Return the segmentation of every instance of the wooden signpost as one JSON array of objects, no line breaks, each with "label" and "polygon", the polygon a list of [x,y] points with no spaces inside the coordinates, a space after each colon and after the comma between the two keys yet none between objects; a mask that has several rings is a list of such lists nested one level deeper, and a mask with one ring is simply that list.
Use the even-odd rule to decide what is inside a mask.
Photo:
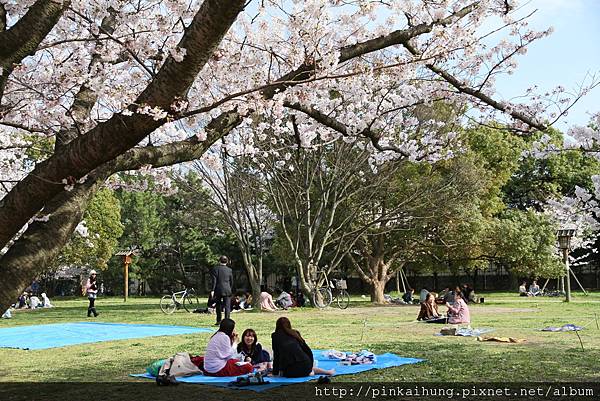
[{"label": "wooden signpost", "polygon": [[128,284],[128,279],[129,267],[132,262],[132,255],[137,255],[139,250],[132,248],[131,249],[120,251],[114,255],[123,256],[124,270],[124,302],[126,302],[128,298],[128,291],[129,293]]}]

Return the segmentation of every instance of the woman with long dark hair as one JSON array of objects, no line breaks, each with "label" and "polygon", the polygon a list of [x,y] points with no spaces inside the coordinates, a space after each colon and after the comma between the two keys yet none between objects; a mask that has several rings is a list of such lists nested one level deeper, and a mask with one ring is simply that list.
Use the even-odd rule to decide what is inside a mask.
[{"label": "woman with long dark hair", "polygon": [[97,297],[98,290],[97,281],[97,274],[95,270],[91,270],[90,274],[85,286],[85,290],[89,301],[89,304],[87,312],[87,317],[89,317],[93,314],[96,318],[99,314],[95,308],[95,300]]},{"label": "woman with long dark hair", "polygon": [[258,342],[256,332],[250,328],[245,330],[242,334],[241,341],[237,347],[237,352],[243,356],[245,361],[257,365],[266,362],[270,362],[270,356],[267,351],[263,350],[262,345]]},{"label": "woman with long dark hair", "polygon": [[336,371],[321,369],[317,367],[313,367],[314,361],[312,351],[300,334],[297,330],[292,329],[291,323],[287,317],[280,317],[276,322],[276,328],[274,333],[272,333],[273,359],[273,374],[288,377],[303,377],[316,374],[332,375]]},{"label": "woman with long dark hair", "polygon": [[226,318],[221,320],[218,331],[210,338],[206,351],[204,359],[204,371],[207,376],[235,376],[247,374],[253,372],[253,366],[249,363],[243,363],[233,357],[236,353],[238,335],[234,332],[235,327],[235,323],[232,319]]}]

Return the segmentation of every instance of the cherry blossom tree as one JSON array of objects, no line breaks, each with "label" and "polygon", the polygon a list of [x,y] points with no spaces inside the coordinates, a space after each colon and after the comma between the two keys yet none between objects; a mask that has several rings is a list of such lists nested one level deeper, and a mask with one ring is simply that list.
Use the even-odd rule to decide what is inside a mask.
[{"label": "cherry blossom tree", "polygon": [[251,290],[254,307],[260,310],[260,302],[261,284],[263,280],[263,261],[274,235],[274,229],[275,217],[266,204],[266,197],[262,188],[262,174],[253,169],[250,161],[246,156],[234,157],[228,154],[225,146],[217,146],[214,152],[205,154],[202,160],[194,163],[194,171],[199,173],[205,186],[210,192],[209,204],[217,212],[234,236],[243,260]]},{"label": "cherry blossom tree", "polygon": [[[504,118],[520,134],[543,129],[569,107],[569,101],[558,90],[550,100],[559,108],[545,115],[546,99],[530,91],[528,103],[513,103],[494,97],[494,77],[515,70],[515,56],[524,53],[530,43],[550,33],[529,31],[526,16],[515,15],[516,2],[509,0],[412,0],[389,2],[362,0],[245,1],[241,0],[212,0],[183,2],[174,0],[12,0],[0,2],[0,188],[0,245],[4,253],[0,260],[0,272],[4,283],[0,291],[0,308],[4,308],[57,253],[78,224],[92,194],[115,172],[150,166],[166,166],[199,158],[215,141],[233,132],[239,139],[266,134],[276,137],[290,133],[283,123],[289,115],[297,116],[302,145],[308,147],[316,137],[362,136],[370,140],[374,160],[418,158],[423,149],[439,149],[448,140],[434,130],[416,135],[417,123],[404,111],[441,99],[475,111],[479,120]],[[54,150],[36,164],[22,163],[23,153],[41,138],[53,140]],[[275,121],[271,128],[253,123],[266,117]]]}]

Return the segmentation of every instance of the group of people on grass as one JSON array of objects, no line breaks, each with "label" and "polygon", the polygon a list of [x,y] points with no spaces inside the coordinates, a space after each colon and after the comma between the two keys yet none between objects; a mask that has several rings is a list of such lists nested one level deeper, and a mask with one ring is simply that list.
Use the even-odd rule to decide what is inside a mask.
[{"label": "group of people on grass", "polygon": [[52,308],[53,306],[51,302],[46,293],[41,293],[39,297],[35,295],[31,292],[24,292],[17,300],[17,301],[14,305],[14,309],[25,309],[48,308]]},{"label": "group of people on grass", "polygon": [[18,297],[17,301],[13,304],[0,316],[4,319],[8,319],[12,318],[12,314],[11,309],[27,309],[48,308],[52,308],[54,307],[46,293],[42,292],[39,297],[35,295],[30,291],[25,291]]},{"label": "group of people on grass", "polygon": [[527,282],[523,281],[521,285],[519,287],[519,294],[520,296],[529,297],[542,295],[542,292],[539,286],[536,281],[534,279],[528,289],[527,286]]},{"label": "group of people on grass", "polygon": [[[467,303],[468,298],[460,287],[457,287],[453,290],[444,289],[444,293],[437,294],[424,289],[421,291],[420,304],[420,309],[417,320],[429,323],[467,324],[470,324],[470,312]],[[440,314],[438,307],[439,303],[447,306],[447,311],[446,315]]]},{"label": "group of people on grass", "polygon": [[323,375],[333,375],[335,370],[326,370],[315,367],[312,351],[298,330],[293,329],[290,320],[286,317],[280,317],[276,322],[275,331],[271,334],[273,355],[272,362],[270,354],[259,344],[256,332],[252,329],[247,329],[242,333],[241,342],[235,330],[235,323],[231,318],[226,318],[220,321],[218,330],[209,340],[203,360],[202,371],[209,376],[237,376],[252,373],[255,367],[273,375],[287,377],[303,377],[316,374]]}]

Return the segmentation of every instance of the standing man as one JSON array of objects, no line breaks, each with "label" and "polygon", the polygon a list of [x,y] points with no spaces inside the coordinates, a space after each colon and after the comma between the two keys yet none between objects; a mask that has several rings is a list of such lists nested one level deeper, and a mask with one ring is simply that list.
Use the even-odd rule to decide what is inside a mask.
[{"label": "standing man", "polygon": [[213,284],[211,294],[216,301],[216,309],[217,321],[215,325],[219,326],[221,321],[223,305],[225,309],[225,319],[230,319],[232,289],[233,285],[233,278],[232,269],[227,266],[229,260],[226,255],[219,258],[219,264],[214,267],[211,272],[211,275],[213,279]]}]

